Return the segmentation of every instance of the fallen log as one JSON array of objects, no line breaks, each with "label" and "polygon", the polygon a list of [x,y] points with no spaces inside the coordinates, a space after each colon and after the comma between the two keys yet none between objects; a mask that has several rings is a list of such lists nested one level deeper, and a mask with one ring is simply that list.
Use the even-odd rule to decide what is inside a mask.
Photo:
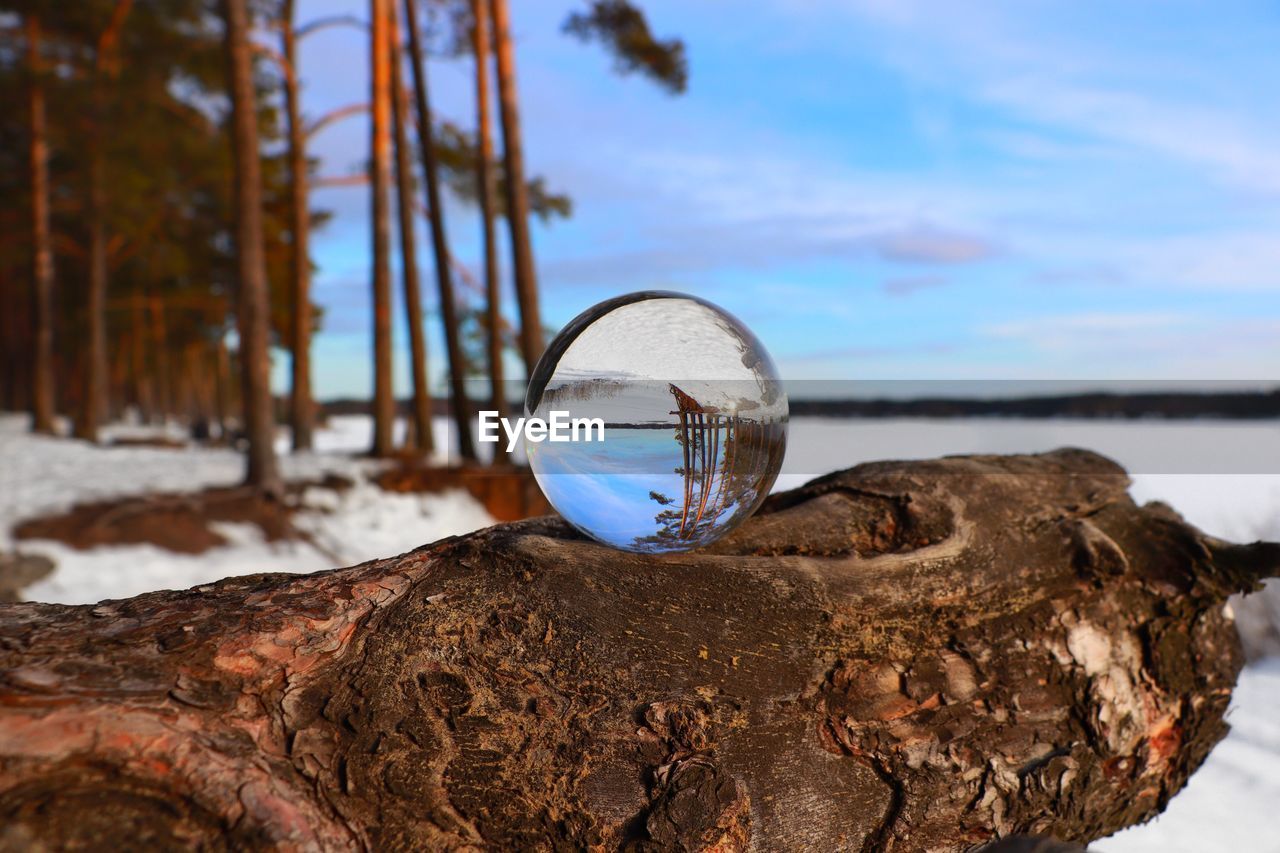
[{"label": "fallen log", "polygon": [[554,517],[501,525],[393,558],[308,576],[258,575],[90,606],[19,604],[0,606],[0,846],[300,849],[967,850],[1016,832],[1087,842],[1159,813],[1226,731],[1223,717],[1242,658],[1224,600],[1280,570],[1280,544],[1231,545],[1205,536],[1162,505],[1135,506],[1120,467],[1084,450],[1035,455],[866,464],[773,497],[754,520],[707,552],[659,557],[621,553],[584,540]]}]

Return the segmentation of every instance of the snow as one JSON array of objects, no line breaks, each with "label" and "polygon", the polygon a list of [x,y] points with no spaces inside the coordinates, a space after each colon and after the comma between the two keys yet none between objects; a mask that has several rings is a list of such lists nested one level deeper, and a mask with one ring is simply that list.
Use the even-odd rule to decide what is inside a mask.
[{"label": "snow", "polygon": [[[1035,452],[1062,446],[1090,447],[1114,458],[1133,472],[1132,494],[1139,501],[1164,500],[1205,531],[1237,541],[1280,537],[1280,430],[1276,423],[1028,420],[846,420],[797,418],[792,421],[787,460],[777,488],[789,488],[822,473],[873,459],[929,457],[957,453]],[[465,492],[426,495],[385,493],[369,481],[378,464],[352,456],[370,446],[371,426],[367,416],[334,417],[317,435],[317,452],[280,457],[289,479],[316,479],[331,472],[356,482],[348,491],[308,488],[295,521],[315,542],[266,543],[255,526],[239,524],[218,525],[230,544],[194,557],[145,546],[120,546],[79,552],[51,542],[23,542],[23,550],[48,554],[58,565],[53,575],[25,591],[34,600],[74,603],[129,596],[153,589],[187,587],[230,575],[264,571],[311,571],[399,553],[449,535],[464,533],[493,523],[483,508]],[[1242,672],[1229,717],[1233,729],[1159,819],[1094,844],[1101,853],[1203,853],[1218,850],[1280,851],[1274,811],[1280,791],[1280,658],[1253,663]],[[176,491],[236,483],[242,475],[242,459],[232,450],[207,448],[97,447],[69,439],[31,436],[23,416],[0,415],[0,550],[11,548],[10,529],[18,519],[59,511],[77,502],[152,491]],[[138,437],[155,434],[149,427],[112,427],[109,435]],[[439,418],[435,435],[448,437],[449,423]],[[1079,652],[1088,659],[1095,653],[1081,639]]]},{"label": "snow", "polygon": [[[347,477],[355,484],[345,491],[309,487],[294,522],[312,541],[266,542],[255,525],[222,523],[216,528],[230,543],[198,555],[180,555],[148,545],[110,546],[82,552],[50,541],[23,541],[22,550],[46,555],[56,562],[55,573],[23,591],[29,599],[59,603],[88,603],[160,589],[189,587],[228,576],[266,571],[309,572],[398,554],[442,538],[471,531],[494,523],[482,505],[462,490],[436,494],[402,494],[386,492],[369,481],[380,465],[351,455],[369,447],[370,421],[362,416],[334,417],[316,436],[317,452],[281,455],[282,471],[288,480],[314,480],[331,473]],[[98,447],[72,439],[35,436],[26,432],[26,417],[2,415],[0,427],[0,550],[12,549],[11,528],[17,521],[66,509],[76,503],[155,491],[185,491],[237,484],[244,473],[241,454],[226,448]],[[157,434],[155,430],[132,427],[111,428],[106,438],[126,433],[133,437]],[[437,435],[447,436],[446,424],[437,424]]]}]

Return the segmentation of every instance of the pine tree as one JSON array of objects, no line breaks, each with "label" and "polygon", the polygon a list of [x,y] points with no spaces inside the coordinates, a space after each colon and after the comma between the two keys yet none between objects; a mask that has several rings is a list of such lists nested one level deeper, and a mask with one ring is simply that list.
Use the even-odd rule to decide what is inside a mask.
[{"label": "pine tree", "polygon": [[544,341],[539,306],[538,288],[529,229],[529,201],[524,174],[523,147],[520,123],[514,54],[510,31],[510,20],[507,0],[489,0],[491,17],[493,22],[505,170],[506,209],[514,271],[515,287],[520,318],[520,346],[527,376],[531,376],[544,347]]},{"label": "pine tree", "polygon": [[269,325],[266,262],[263,229],[261,166],[259,162],[258,123],[253,77],[247,0],[223,0],[227,73],[232,106],[232,147],[235,171],[235,239],[238,282],[236,316],[240,342],[241,386],[248,444],[246,484],[266,494],[279,496],[283,489],[274,452],[274,419],[270,389],[268,345]]},{"label": "pine tree", "polygon": [[449,367],[452,412],[460,457],[465,461],[473,461],[476,457],[470,422],[470,407],[465,385],[464,362],[460,340],[457,304],[454,290],[450,256],[446,235],[437,159],[437,148],[433,134],[433,118],[430,110],[426,63],[414,0],[403,0],[414,80],[419,148],[425,187],[427,213],[431,230],[434,259]]},{"label": "pine tree", "polygon": [[119,46],[121,35],[133,5],[132,0],[116,0],[107,22],[96,40],[90,84],[91,97],[87,155],[89,162],[87,215],[89,239],[87,316],[88,324],[88,342],[84,352],[85,388],[76,425],[76,436],[97,442],[99,426],[109,413],[108,394],[107,300],[109,283],[108,252],[108,209],[107,166],[104,139],[107,133],[109,89],[115,85],[119,75]]},{"label": "pine tree", "polygon": [[31,241],[32,262],[34,346],[31,387],[32,427],[35,432],[54,433],[53,300],[54,274],[50,217],[46,95],[42,49],[42,29],[40,16],[33,11],[27,14],[25,21],[27,69],[29,75],[28,126]]},{"label": "pine tree", "polygon": [[473,51],[475,55],[475,71],[477,130],[477,179],[484,259],[484,280],[487,306],[486,321],[488,343],[487,358],[491,391],[491,407],[503,417],[507,414],[503,376],[503,352],[500,286],[494,218],[496,194],[489,110],[490,84],[488,72],[491,52],[487,0],[472,0],[473,19]]},{"label": "pine tree", "polygon": [[373,308],[374,397],[373,404],[374,437],[371,452],[374,457],[388,457],[393,451],[393,429],[395,414],[392,379],[392,356],[389,183],[390,177],[390,67],[389,0],[370,0],[371,66],[371,132],[370,169],[373,264],[372,276]]},{"label": "pine tree", "polygon": [[403,77],[403,54],[397,16],[393,3],[390,11],[392,27],[391,78],[396,177],[401,253],[403,291],[407,329],[409,335],[413,386],[412,417],[414,447],[419,454],[428,455],[434,450],[430,391],[420,283],[414,229],[415,216],[413,198],[412,154],[408,138],[408,99]]},{"label": "pine tree", "polygon": [[306,134],[301,115],[299,65],[294,0],[283,0],[280,22],[284,100],[288,143],[290,256],[289,260],[290,296],[289,334],[291,349],[290,419],[292,428],[292,446],[295,451],[311,450],[313,444],[315,409],[311,386],[310,350],[313,319],[310,298],[311,272],[309,245],[311,222]]}]

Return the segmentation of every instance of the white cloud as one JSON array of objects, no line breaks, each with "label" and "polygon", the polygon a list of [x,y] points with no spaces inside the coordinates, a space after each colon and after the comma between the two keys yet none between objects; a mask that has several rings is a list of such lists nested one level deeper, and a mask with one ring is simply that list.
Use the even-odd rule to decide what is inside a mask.
[{"label": "white cloud", "polygon": [[1267,128],[1255,127],[1238,115],[1205,104],[1167,99],[1148,93],[1064,81],[1045,75],[1014,77],[992,82],[982,92],[990,101],[1012,109],[1032,119],[1183,162],[1193,167],[1209,170],[1214,177],[1245,190],[1280,194],[1280,135]]},{"label": "white cloud", "polygon": [[[1123,146],[1209,171],[1213,176],[1240,189],[1280,194],[1280,128],[1273,111],[1241,109],[1242,104],[1269,102],[1272,86],[1265,80],[1243,78],[1227,55],[1209,63],[1177,54],[1145,30],[1126,39],[1120,26],[1104,28],[1105,6],[1098,7],[1097,30],[1079,33],[1055,24],[1052,14],[1073,4],[984,3],[947,6],[918,0],[859,0],[821,4],[826,15],[850,15],[883,31],[885,56],[905,74],[931,85],[960,90],[1031,122],[1085,137],[1070,143],[1067,150],[1092,156],[1107,151],[1106,146]],[[1053,160],[1064,154],[1061,143],[1023,131],[1010,131],[1004,141],[1025,155],[1039,154]],[[1202,7],[1208,23],[1214,22],[1211,7]],[[1263,100],[1249,99],[1250,89]]]}]

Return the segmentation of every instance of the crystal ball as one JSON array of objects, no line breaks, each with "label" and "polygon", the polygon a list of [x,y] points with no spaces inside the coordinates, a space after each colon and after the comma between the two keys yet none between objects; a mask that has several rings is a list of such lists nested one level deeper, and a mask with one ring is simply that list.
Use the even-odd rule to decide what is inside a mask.
[{"label": "crystal ball", "polygon": [[679,293],[647,291],[606,300],[578,315],[551,343],[529,379],[524,415],[551,424],[549,439],[525,444],[529,464],[546,498],[567,521],[596,541],[624,550],[651,553],[685,551],[710,544],[740,526],[766,498],[779,472],[785,452],[789,403],[773,361],[755,335],[733,315],[706,300]]}]

